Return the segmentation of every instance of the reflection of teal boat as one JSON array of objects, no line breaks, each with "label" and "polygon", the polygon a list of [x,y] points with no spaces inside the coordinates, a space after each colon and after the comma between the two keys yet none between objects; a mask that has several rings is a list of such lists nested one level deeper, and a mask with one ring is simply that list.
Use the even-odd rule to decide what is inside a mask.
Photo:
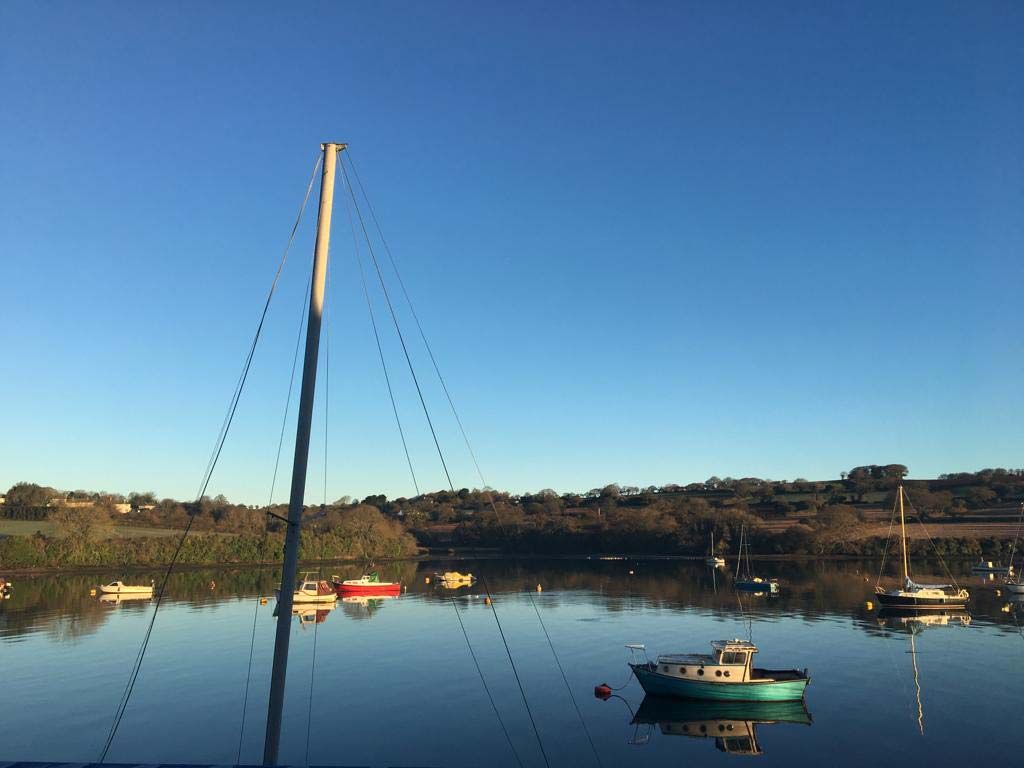
[{"label": "reflection of teal boat", "polygon": [[761,755],[762,751],[758,742],[756,726],[783,723],[811,725],[813,720],[802,701],[774,702],[697,702],[647,695],[633,719],[634,724],[657,725],[662,734],[685,736],[696,738],[715,738],[717,749],[732,754]]},{"label": "reflection of teal boat", "polygon": [[711,642],[713,654],[668,654],[659,656],[657,661],[629,665],[647,694],[705,700],[747,702],[770,701],[801,701],[810,679],[806,670],[771,670],[752,667],[753,655],[759,651],[753,643],[737,639]]}]

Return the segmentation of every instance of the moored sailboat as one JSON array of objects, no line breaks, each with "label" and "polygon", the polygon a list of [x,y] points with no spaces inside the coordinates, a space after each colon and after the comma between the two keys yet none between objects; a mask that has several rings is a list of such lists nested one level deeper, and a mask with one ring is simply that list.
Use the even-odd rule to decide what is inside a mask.
[{"label": "moored sailboat", "polygon": [[714,540],[714,530],[709,534],[710,538],[709,556],[705,560],[705,564],[713,568],[725,567],[726,561],[724,557],[715,555]]},{"label": "moored sailboat", "polygon": [[737,590],[760,593],[766,593],[774,595],[779,593],[780,587],[778,580],[765,578],[753,575],[750,561],[749,542],[745,533],[745,524],[741,528],[737,567],[734,581],[734,585]]},{"label": "moored sailboat", "polygon": [[905,525],[904,497],[905,492],[901,482],[897,489],[897,504],[899,512],[903,579],[902,586],[886,590],[876,582],[875,593],[880,604],[884,607],[908,610],[923,610],[940,609],[966,605],[969,599],[969,592],[955,584],[918,584],[910,576]]}]

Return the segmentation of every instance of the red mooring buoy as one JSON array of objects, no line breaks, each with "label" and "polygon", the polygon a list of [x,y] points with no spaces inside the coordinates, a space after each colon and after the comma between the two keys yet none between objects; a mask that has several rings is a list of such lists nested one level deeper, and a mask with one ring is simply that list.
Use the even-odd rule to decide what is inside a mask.
[{"label": "red mooring buoy", "polygon": [[595,697],[604,700],[610,698],[613,691],[607,683],[603,683],[595,686],[594,693]]}]

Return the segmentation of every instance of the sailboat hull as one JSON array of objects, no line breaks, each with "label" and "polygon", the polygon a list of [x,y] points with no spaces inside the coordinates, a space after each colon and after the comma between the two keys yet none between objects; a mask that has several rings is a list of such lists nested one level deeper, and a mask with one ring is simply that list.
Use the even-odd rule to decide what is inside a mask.
[{"label": "sailboat hull", "polygon": [[941,597],[924,597],[910,593],[881,592],[876,594],[876,598],[883,607],[898,608],[904,610],[920,610],[939,609],[951,607],[963,607],[968,602],[968,598],[954,595],[948,595]]}]

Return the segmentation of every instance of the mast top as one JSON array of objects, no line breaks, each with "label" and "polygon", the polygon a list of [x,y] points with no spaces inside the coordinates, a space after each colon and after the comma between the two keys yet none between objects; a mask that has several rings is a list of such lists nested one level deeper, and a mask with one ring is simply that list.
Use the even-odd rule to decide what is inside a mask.
[{"label": "mast top", "polygon": [[335,147],[336,151],[342,151],[348,148],[348,144],[344,142],[323,142],[320,144],[321,150],[326,150],[330,146]]}]

